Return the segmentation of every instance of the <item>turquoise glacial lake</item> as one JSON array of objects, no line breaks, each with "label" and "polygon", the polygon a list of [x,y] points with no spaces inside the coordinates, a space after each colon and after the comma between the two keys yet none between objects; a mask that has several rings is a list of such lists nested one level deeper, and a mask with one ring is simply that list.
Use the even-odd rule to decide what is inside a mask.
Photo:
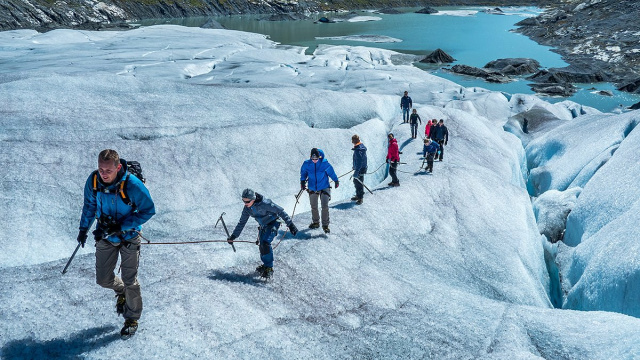
[{"label": "turquoise glacial lake", "polygon": [[[426,55],[439,47],[457,60],[451,65],[462,64],[481,67],[490,61],[501,58],[523,57],[537,59],[543,68],[563,67],[568,65],[552,48],[540,45],[523,35],[516,33],[514,24],[525,18],[539,14],[541,10],[533,7],[500,7],[508,15],[499,15],[482,12],[486,7],[437,7],[442,15],[415,14],[419,8],[402,8],[400,14],[379,14],[368,11],[355,12],[363,20],[369,18],[373,21],[341,21],[333,23],[315,23],[321,17],[338,20],[340,13],[311,14],[309,20],[285,21],[271,21],[259,20],[267,15],[242,15],[218,17],[213,18],[226,28],[264,34],[277,43],[307,47],[309,55],[320,44],[364,46],[382,48],[410,54]],[[567,99],[608,112],[616,112],[640,101],[640,96],[617,91],[614,85],[609,83],[575,84],[580,90],[570,98],[539,96],[548,102],[558,102]],[[446,71],[446,67],[415,63],[417,67],[441,77],[446,78],[466,87],[478,87],[509,93],[535,94],[528,86],[529,81],[523,78],[508,84],[498,84],[488,83],[480,79],[459,75]],[[202,26],[209,18],[187,18],[183,19],[152,20],[142,21],[141,26],[167,23],[188,26]],[[598,95],[597,90],[610,90],[615,96]],[[377,42],[363,41],[362,35]]]}]

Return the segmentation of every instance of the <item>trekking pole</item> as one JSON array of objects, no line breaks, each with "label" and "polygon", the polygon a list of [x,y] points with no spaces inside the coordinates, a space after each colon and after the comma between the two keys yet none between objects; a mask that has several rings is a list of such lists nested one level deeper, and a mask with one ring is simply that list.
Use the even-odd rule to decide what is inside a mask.
[{"label": "trekking pole", "polygon": [[73,253],[67,263],[62,272],[63,276],[67,271],[67,270],[70,265],[70,264],[74,258],[81,245],[80,242],[75,249]]},{"label": "trekking pole", "polygon": [[[223,215],[225,215],[225,212],[223,212],[220,216],[214,227],[214,228],[217,227],[218,222],[222,222],[223,227],[227,235],[227,238],[231,237],[230,236],[230,235],[227,228],[223,218]],[[234,252],[237,252],[232,240],[232,242],[229,244],[231,245]]]},{"label": "trekking pole", "polygon": [[373,195],[372,191],[357,177],[354,177],[355,181],[356,180],[366,188],[371,195]]},{"label": "trekking pole", "polygon": [[[299,199],[304,189],[301,189],[297,195],[295,196],[296,202],[292,211],[291,220],[293,223],[293,218],[294,218],[297,205],[299,203]],[[272,247],[272,251],[273,250],[278,247],[283,238],[284,238],[289,230],[288,228],[287,228],[280,239],[276,245]]]}]

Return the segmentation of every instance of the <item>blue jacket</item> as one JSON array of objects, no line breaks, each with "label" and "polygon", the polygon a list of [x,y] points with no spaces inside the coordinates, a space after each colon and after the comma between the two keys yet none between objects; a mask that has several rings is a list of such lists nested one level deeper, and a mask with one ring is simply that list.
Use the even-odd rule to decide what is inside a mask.
[{"label": "blue jacket", "polygon": [[[126,169],[126,161],[121,159],[122,168],[113,184],[105,185],[98,174],[97,189],[94,193],[93,186],[94,171],[87,180],[84,189],[84,204],[80,224],[80,229],[88,230],[95,220],[103,216],[109,216],[121,226],[123,232],[120,236],[112,235],[107,239],[115,244],[138,236],[137,231],[141,231],[141,225],[148,221],[155,213],[154,203],[146,187],[136,176],[129,173]],[[121,181],[126,181],[126,193],[132,202],[133,207],[126,204],[118,191]],[[100,228],[100,223],[95,227]]]},{"label": "blue jacket", "polygon": [[403,96],[401,99],[401,104],[400,102],[401,108],[411,108],[412,106],[412,101],[411,97],[407,96]]},{"label": "blue jacket", "polygon": [[300,173],[301,173],[300,181],[304,181],[308,180],[307,186],[310,191],[320,191],[330,187],[329,180],[329,176],[334,182],[338,182],[338,178],[332,166],[325,157],[322,150],[318,149],[320,156],[320,160],[315,164],[311,159],[305,160],[301,167]]},{"label": "blue jacket", "polygon": [[366,153],[367,149],[361,142],[352,149],[354,151],[353,156],[353,163],[354,177],[362,173],[366,173],[367,169],[367,157]]},{"label": "blue jacket", "polygon": [[439,141],[443,141],[447,142],[448,140],[448,130],[446,126],[445,125],[439,126],[439,125],[435,127],[435,129],[432,128],[432,139]]},{"label": "blue jacket", "polygon": [[423,147],[423,157],[426,156],[427,153],[429,153],[433,154],[437,152],[439,148],[439,144],[436,142],[434,141],[430,141],[432,142],[428,145],[425,144]]},{"label": "blue jacket", "polygon": [[254,203],[251,207],[244,206],[240,219],[232,234],[236,238],[240,235],[250,216],[254,218],[261,227],[265,227],[280,218],[289,226],[292,224],[292,220],[282,207],[274,203],[269,199],[264,198],[261,194],[256,193],[256,199]]}]

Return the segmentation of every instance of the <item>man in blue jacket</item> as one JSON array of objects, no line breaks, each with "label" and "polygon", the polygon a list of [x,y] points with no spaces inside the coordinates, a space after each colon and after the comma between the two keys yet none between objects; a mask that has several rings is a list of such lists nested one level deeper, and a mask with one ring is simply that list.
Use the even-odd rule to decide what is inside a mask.
[{"label": "man in blue jacket", "polygon": [[436,142],[430,139],[426,138],[424,141],[423,151],[423,155],[427,162],[427,166],[426,170],[430,173],[433,173],[433,168],[434,158],[437,152],[440,147]]},{"label": "man in blue jacket", "polygon": [[404,95],[401,99],[400,105],[403,115],[403,122],[406,123],[409,121],[410,115],[410,111],[412,107],[412,101],[411,97],[408,96],[408,91],[404,91]]},{"label": "man in blue jacket", "polygon": [[277,221],[279,217],[286,223],[292,235],[295,236],[299,231],[283,208],[266,198],[250,189],[245,189],[241,195],[244,206],[240,219],[232,234],[227,240],[231,243],[240,235],[249,218],[252,217],[259,223],[259,247],[261,258],[263,264],[255,269],[260,273],[263,278],[270,278],[273,273],[273,266],[274,258],[271,243],[277,234],[280,223]]},{"label": "man in blue jacket", "polygon": [[355,203],[359,205],[363,203],[364,190],[364,176],[367,170],[367,162],[366,147],[362,144],[358,135],[352,135],[352,144],[355,146],[351,149],[354,151],[353,156],[353,171],[354,184],[356,191],[356,195],[350,199],[357,202]]},{"label": "man in blue jacket", "polygon": [[320,215],[318,209],[318,199],[320,199],[322,210],[322,228],[325,233],[330,233],[329,225],[330,223],[328,202],[329,203],[331,196],[331,188],[329,182],[329,177],[333,180],[337,189],[339,185],[339,180],[332,166],[325,157],[323,151],[316,148],[311,149],[310,159],[305,160],[301,167],[300,185],[302,190],[308,189],[309,197],[311,206],[312,222],[308,228],[313,229],[320,228]]},{"label": "man in blue jacket", "polygon": [[[108,149],[99,153],[98,160],[98,170],[93,172],[87,180],[84,189],[84,204],[80,224],[80,230],[77,240],[84,248],[88,230],[97,218],[97,224],[93,234],[96,241],[96,283],[103,287],[114,290],[117,298],[116,309],[118,315],[122,314],[126,321],[121,331],[121,336],[130,336],[135,334],[143,308],[140,287],[137,278],[139,261],[141,225],[148,221],[155,213],[154,204],[146,187],[140,179],[127,171],[127,162],[121,159],[116,151]],[[122,277],[116,276],[114,272],[118,258],[120,254]]]}]

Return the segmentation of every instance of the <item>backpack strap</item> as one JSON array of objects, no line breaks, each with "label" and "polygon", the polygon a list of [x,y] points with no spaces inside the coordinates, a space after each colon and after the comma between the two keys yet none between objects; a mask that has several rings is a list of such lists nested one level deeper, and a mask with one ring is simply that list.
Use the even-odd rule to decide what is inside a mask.
[{"label": "backpack strap", "polygon": [[98,191],[98,172],[96,169],[92,174],[92,181],[94,196]]},{"label": "backpack strap", "polygon": [[124,203],[131,207],[135,210],[136,206],[135,205],[129,197],[128,198],[127,189],[128,179],[131,174],[127,174],[125,178],[120,182],[118,191]]}]

